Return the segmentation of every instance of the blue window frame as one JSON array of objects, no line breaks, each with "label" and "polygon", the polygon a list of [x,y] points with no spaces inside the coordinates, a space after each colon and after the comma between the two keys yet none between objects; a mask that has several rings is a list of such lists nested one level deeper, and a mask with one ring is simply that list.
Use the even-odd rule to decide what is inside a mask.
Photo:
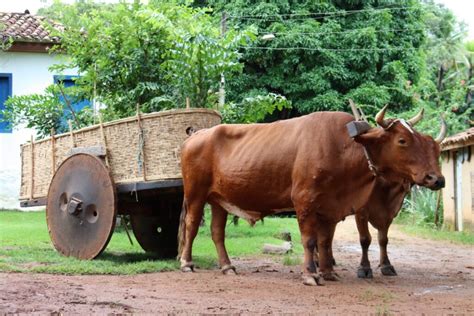
[{"label": "blue window frame", "polygon": [[[0,110],[4,110],[5,109],[5,105],[4,104],[7,99],[11,96],[12,96],[12,74],[10,73],[0,73]],[[0,124],[0,133],[12,133],[12,130],[8,122],[5,122],[1,121]],[[2,116],[0,113],[0,118],[2,118]]]},{"label": "blue window frame", "polygon": [[[55,75],[54,78],[54,83],[61,83],[67,88],[75,85],[75,80],[80,77],[78,76],[64,75]],[[91,102],[88,100],[81,100],[73,102],[70,99],[71,105],[72,107],[75,112],[81,111],[84,107],[89,106],[90,108]],[[60,96],[60,100],[61,102],[65,102],[63,96]]]}]

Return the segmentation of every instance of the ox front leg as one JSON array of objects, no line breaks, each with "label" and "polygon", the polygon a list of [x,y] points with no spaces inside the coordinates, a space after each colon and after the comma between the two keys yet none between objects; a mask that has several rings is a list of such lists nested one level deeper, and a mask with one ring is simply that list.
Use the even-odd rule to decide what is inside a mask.
[{"label": "ox front leg", "polygon": [[378,230],[378,239],[380,250],[380,266],[382,274],[388,276],[397,276],[396,270],[395,270],[388,257],[387,251],[388,237],[388,229],[389,225],[388,224],[385,228]]},{"label": "ox front leg", "polygon": [[219,263],[222,273],[228,275],[232,274],[236,274],[236,270],[234,266],[232,266],[225,246],[225,229],[227,218],[227,212],[219,205],[214,204],[211,206],[212,212],[211,229],[212,239],[215,245],[217,251]]},{"label": "ox front leg", "polygon": [[322,280],[320,276],[317,272],[316,264],[313,257],[316,252],[316,245],[317,241],[315,237],[316,235],[314,231],[315,227],[315,219],[308,216],[303,219],[300,217],[298,217],[298,221],[301,234],[302,243],[304,250],[303,275],[302,274],[303,284],[311,286],[321,285],[323,284]]},{"label": "ox front leg", "polygon": [[324,280],[331,281],[336,281],[340,279],[337,273],[333,270],[334,260],[332,250],[332,244],[336,226],[336,223],[329,222],[322,220],[318,220],[316,225],[317,243],[317,247],[319,254],[319,269],[321,273]]},{"label": "ox front leg", "polygon": [[194,272],[194,265],[192,261],[192,247],[193,243],[198,231],[199,226],[203,217],[205,201],[197,202],[193,201],[189,203],[189,201],[185,203],[185,212],[183,220],[184,220],[184,226],[181,233],[180,242],[183,245],[180,258],[181,268],[182,272]]},{"label": "ox front leg", "polygon": [[357,272],[357,276],[360,278],[373,278],[373,275],[368,256],[368,250],[371,243],[371,237],[370,232],[368,226],[368,219],[366,214],[361,214],[357,213],[356,216],[356,221],[359,234],[360,243],[362,250],[362,255],[360,265]]},{"label": "ox front leg", "polygon": [[[316,246],[314,252],[313,258],[315,263],[318,268],[319,266],[319,259],[318,252],[317,243],[316,241]],[[332,264],[334,267],[336,264],[336,262],[333,255],[332,245],[330,248],[330,252],[329,252]],[[317,236],[316,237],[317,239]]]}]

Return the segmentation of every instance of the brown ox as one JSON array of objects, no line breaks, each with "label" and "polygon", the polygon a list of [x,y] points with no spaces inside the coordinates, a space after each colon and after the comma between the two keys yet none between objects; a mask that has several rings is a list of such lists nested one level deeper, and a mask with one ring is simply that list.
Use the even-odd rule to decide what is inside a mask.
[{"label": "brown ox", "polygon": [[[359,232],[362,255],[360,266],[357,273],[359,278],[372,278],[372,272],[368,258],[368,251],[371,241],[371,236],[368,227],[368,221],[378,230],[378,241],[380,249],[380,261],[379,266],[383,275],[392,276],[397,275],[395,270],[388,257],[387,251],[388,237],[388,230],[393,220],[400,211],[403,201],[414,182],[409,179],[401,179],[398,181],[389,181],[382,176],[376,178],[376,185],[372,194],[365,208],[356,214],[356,221]],[[444,120],[442,120],[442,127],[440,133],[435,141],[439,143],[445,138],[447,130]],[[409,121],[410,126],[414,126],[418,121],[422,119],[423,110],[418,115]],[[379,120],[379,124],[386,128],[389,126],[390,122]],[[431,189],[439,189],[444,187],[444,180],[436,187],[431,187]],[[437,161],[440,153],[437,149],[435,156]],[[427,136],[422,136],[428,139]]]},{"label": "brown ox", "polygon": [[[380,261],[379,266],[383,275],[389,276],[393,276],[397,275],[396,270],[390,262],[387,251],[388,237],[388,230],[394,218],[396,217],[400,210],[404,199],[414,183],[406,179],[401,179],[401,181],[388,181],[382,176],[376,177],[376,184],[367,204],[358,212],[356,212],[356,221],[359,232],[362,255],[361,262],[357,272],[358,278],[372,278],[373,276],[368,257],[368,249],[372,239],[368,227],[369,221],[378,231],[378,241],[380,249]],[[447,127],[443,119],[442,122],[442,129],[436,140],[439,144],[446,135]],[[424,116],[422,111],[408,122],[411,128]],[[385,128],[389,126],[390,122],[385,122]],[[315,260],[318,260],[316,253]],[[330,260],[334,264],[335,260]],[[332,250],[330,254],[332,258]],[[382,120],[380,123],[384,124]]]},{"label": "brown ox", "polygon": [[371,236],[368,227],[369,221],[378,231],[378,239],[380,250],[380,266],[382,274],[391,276],[396,275],[396,271],[391,264],[387,254],[388,234],[388,230],[393,220],[397,215],[402,205],[404,199],[410,189],[411,185],[408,181],[399,183],[386,181],[382,176],[375,181],[377,181],[374,191],[367,204],[360,212],[356,214],[356,221],[360,239],[360,243],[362,248],[362,256],[360,265],[357,272],[358,278],[373,278],[372,271],[368,257],[368,251],[371,241]]},{"label": "brown ox", "polygon": [[[379,174],[389,181],[401,181],[405,179],[423,186],[438,188],[444,180],[438,165],[439,145],[431,138],[412,132],[403,121],[397,120],[385,128],[374,128],[352,139],[347,135],[346,124],[355,119],[350,114],[338,112],[319,112],[297,118],[268,124],[220,125],[197,133],[188,138],[183,145],[181,159],[184,188],[184,209],[180,240],[181,267],[183,271],[193,271],[192,245],[198,229],[206,202],[211,205],[212,212],[211,229],[221,268],[224,273],[234,272],[224,244],[225,225],[228,212],[253,222],[283,209],[295,208],[304,249],[303,282],[309,285],[317,285],[319,278],[313,258],[316,242],[319,250],[321,273],[328,279],[334,274],[330,260],[330,251],[336,224],[347,216],[360,211],[366,204],[374,190],[377,178],[370,172],[364,151],[365,147]],[[378,117],[378,121],[383,121],[384,108]]]}]

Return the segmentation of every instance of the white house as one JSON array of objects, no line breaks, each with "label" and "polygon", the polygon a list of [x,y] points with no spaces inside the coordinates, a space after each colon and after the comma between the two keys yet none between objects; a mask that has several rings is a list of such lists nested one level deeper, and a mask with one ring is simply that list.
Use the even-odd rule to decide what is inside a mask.
[{"label": "white house", "polygon": [[[49,54],[48,50],[53,44],[58,43],[58,39],[51,37],[49,32],[42,24],[45,18],[25,13],[0,13],[0,38],[4,43],[11,39],[13,40],[12,45],[8,45],[6,50],[0,50],[0,109],[4,109],[4,102],[9,96],[25,95],[35,93],[42,93],[46,87],[52,84],[58,74],[49,71],[49,67],[61,61],[65,56]],[[5,124],[0,123],[0,208],[19,208],[18,200],[20,183],[20,145],[28,140],[35,134],[33,130],[19,127],[12,130]],[[62,73],[61,76],[75,76],[76,72],[72,70],[68,73]]]}]

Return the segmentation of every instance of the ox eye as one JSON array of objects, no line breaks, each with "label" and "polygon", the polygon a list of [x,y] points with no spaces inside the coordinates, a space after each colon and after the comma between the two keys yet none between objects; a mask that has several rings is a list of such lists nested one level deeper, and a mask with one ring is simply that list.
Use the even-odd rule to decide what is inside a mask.
[{"label": "ox eye", "polygon": [[399,145],[404,146],[408,145],[407,144],[406,140],[402,138],[401,137],[398,141]]}]

